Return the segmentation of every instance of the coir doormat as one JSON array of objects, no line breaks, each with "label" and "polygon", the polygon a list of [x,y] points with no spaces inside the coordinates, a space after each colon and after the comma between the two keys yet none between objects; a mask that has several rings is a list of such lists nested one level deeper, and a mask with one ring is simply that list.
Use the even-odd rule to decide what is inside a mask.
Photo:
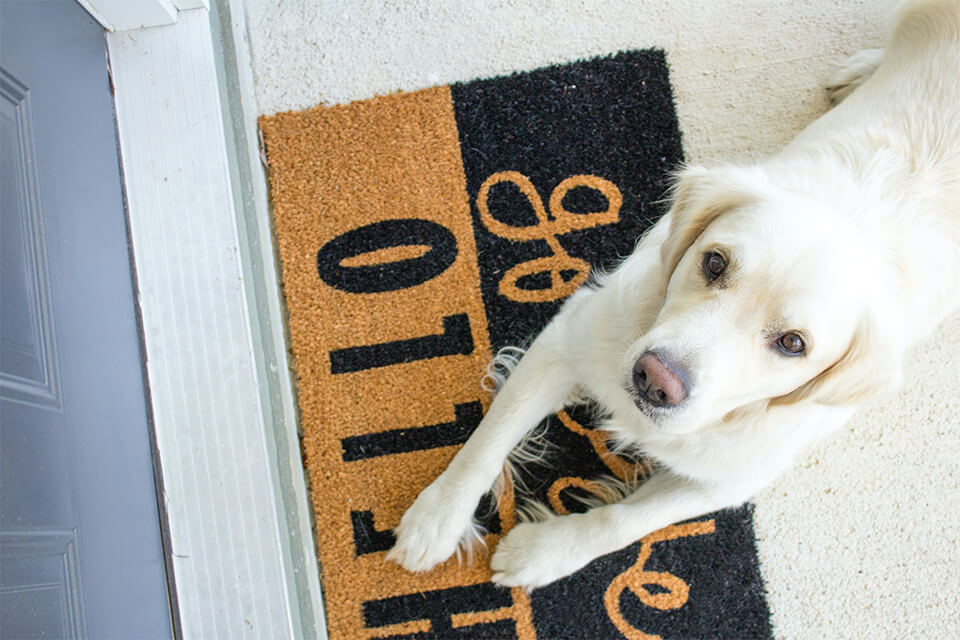
[{"label": "coir doormat", "polygon": [[[611,268],[632,249],[639,235],[661,214],[668,173],[682,161],[681,141],[663,52],[640,51],[498,78],[261,118],[302,416],[302,443],[310,479],[329,633],[333,639],[376,638],[769,638],[771,628],[756,557],[750,507],[717,513],[661,530],[567,578],[530,593],[491,585],[487,554],[464,566],[452,560],[427,574],[409,574],[383,558],[393,543],[392,529],[420,491],[439,474],[480,420],[490,398],[480,383],[494,351],[524,342],[546,325],[565,297],[584,281],[590,267]],[[528,489],[559,514],[578,508],[575,493],[590,490],[591,477],[632,475],[631,462],[608,453],[602,433],[592,430],[589,410],[570,408],[549,419],[547,463],[526,468]],[[489,548],[516,521],[512,489],[495,512],[481,504]]]}]

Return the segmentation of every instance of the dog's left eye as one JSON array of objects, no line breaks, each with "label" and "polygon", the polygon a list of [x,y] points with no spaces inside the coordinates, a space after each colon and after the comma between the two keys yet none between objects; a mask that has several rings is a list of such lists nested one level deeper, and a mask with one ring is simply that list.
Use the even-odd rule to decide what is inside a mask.
[{"label": "dog's left eye", "polygon": [[783,335],[777,340],[777,345],[783,354],[792,356],[801,355],[805,350],[805,343],[802,337],[796,333],[791,332]]},{"label": "dog's left eye", "polygon": [[705,254],[702,264],[702,270],[707,279],[712,282],[721,276],[727,267],[727,262],[725,257],[717,251],[712,251]]}]

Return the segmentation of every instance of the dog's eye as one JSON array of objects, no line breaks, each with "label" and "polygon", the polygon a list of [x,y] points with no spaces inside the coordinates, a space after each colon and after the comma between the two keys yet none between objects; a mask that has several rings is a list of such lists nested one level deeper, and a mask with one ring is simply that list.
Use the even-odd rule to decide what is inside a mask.
[{"label": "dog's eye", "polygon": [[783,335],[778,339],[777,344],[780,350],[786,355],[794,356],[797,355],[801,355],[805,350],[805,343],[802,337],[796,333],[791,332]]},{"label": "dog's eye", "polygon": [[726,258],[720,253],[716,251],[712,251],[705,254],[702,265],[703,272],[709,281],[715,280],[723,273],[727,266]]}]

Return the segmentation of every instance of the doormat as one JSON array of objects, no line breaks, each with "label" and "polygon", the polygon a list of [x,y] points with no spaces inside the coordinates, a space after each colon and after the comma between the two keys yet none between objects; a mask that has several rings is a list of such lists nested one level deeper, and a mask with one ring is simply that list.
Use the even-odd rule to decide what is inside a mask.
[{"label": "doormat", "polygon": [[[309,477],[330,638],[540,638],[766,638],[772,635],[756,554],[750,506],[724,511],[662,529],[560,581],[529,593],[490,584],[489,553],[462,565],[454,559],[425,574],[411,574],[384,559],[394,540],[391,530],[416,497],[444,468],[481,419],[491,397],[480,385],[493,353],[505,346],[522,344],[541,330],[592,268],[611,269],[632,250],[638,237],[661,215],[669,172],[682,161],[682,149],[664,52],[649,49],[497,78],[386,96],[345,105],[261,117],[301,412],[302,445]],[[570,407],[547,420],[547,465],[529,465],[524,472],[528,491],[559,514],[578,509],[577,493],[590,492],[592,477],[632,475],[634,462],[611,454],[585,407]],[[489,549],[515,523],[513,488],[494,511],[488,501],[478,509]]]}]

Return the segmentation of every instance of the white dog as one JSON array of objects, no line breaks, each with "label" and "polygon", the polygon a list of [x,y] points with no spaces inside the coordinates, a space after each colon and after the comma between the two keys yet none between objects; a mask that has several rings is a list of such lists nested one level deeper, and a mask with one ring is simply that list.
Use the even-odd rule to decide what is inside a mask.
[{"label": "white dog", "polygon": [[473,513],[481,496],[492,487],[511,451],[540,420],[561,408],[574,391],[590,396],[608,415],[603,427],[657,462],[655,475],[621,500],[589,511],[519,524],[502,539],[491,561],[495,583],[532,589],[551,582],[670,523],[741,504],[767,485],[813,443],[842,425],[864,401],[896,390],[905,349],[932,330],[960,301],[960,0],[920,0],[902,10],[888,48],[861,52],[839,71],[829,89],[837,106],[813,124],[782,152],[751,167],[685,168],[676,178],[670,209],[616,271],[577,291],[531,345],[493,401],[487,415],[445,471],[420,494],[395,531],[398,540],[388,557],[411,571],[428,570],[477,537]]}]

